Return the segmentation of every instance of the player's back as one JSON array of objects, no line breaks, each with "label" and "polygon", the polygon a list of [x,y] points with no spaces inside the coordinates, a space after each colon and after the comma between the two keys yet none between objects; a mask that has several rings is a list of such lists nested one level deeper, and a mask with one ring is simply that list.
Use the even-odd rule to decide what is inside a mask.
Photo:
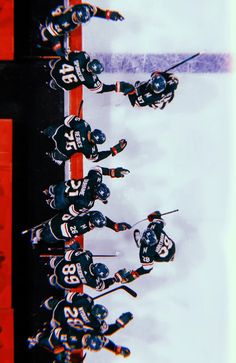
[{"label": "player's back", "polygon": [[89,57],[86,52],[72,52],[66,57],[62,57],[61,59],[54,63],[53,67],[50,72],[52,77],[60,87],[66,90],[71,90],[77,87],[82,84],[85,80],[83,73],[83,69],[86,69],[86,65],[88,61]]},{"label": "player's back", "polygon": [[54,271],[57,278],[57,283],[62,287],[66,289],[75,288],[82,284],[87,284],[88,280],[87,281],[87,276],[89,273],[89,266],[92,262],[92,256],[84,252],[74,252],[73,260],[69,261],[64,259],[59,262]]}]

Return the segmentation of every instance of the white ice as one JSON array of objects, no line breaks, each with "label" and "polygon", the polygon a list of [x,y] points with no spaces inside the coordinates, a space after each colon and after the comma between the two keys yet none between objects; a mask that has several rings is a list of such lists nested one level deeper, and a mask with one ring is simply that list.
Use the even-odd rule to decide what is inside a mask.
[{"label": "white ice", "polygon": [[[101,211],[115,221],[125,221],[132,224],[146,217],[148,213],[158,209],[163,212],[178,208],[179,212],[166,217],[166,232],[176,243],[177,251],[174,263],[156,264],[153,271],[128,285],[138,292],[138,297],[134,299],[123,292],[117,292],[98,300],[109,308],[109,322],[113,322],[122,312],[131,311],[135,317],[126,328],[110,337],[115,343],[129,347],[132,353],[127,361],[131,363],[151,362],[168,363],[234,363],[229,344],[232,339],[230,321],[233,317],[230,309],[232,289],[232,270],[229,264],[232,249],[233,203],[234,192],[233,177],[234,154],[233,137],[235,132],[233,116],[232,74],[199,74],[179,73],[175,70],[180,82],[174,101],[163,110],[133,109],[124,95],[114,93],[97,95],[84,89],[84,118],[95,128],[101,128],[107,135],[107,141],[100,150],[113,146],[120,138],[126,138],[128,142],[127,148],[115,157],[104,160],[98,164],[107,167],[123,166],[132,172],[123,179],[111,179],[104,176],[104,182],[112,189],[108,205],[96,204],[94,209]],[[126,17],[123,23],[115,23],[94,19],[83,29],[83,49],[88,52],[121,53],[157,53],[194,52],[204,49],[208,52],[230,52],[229,2],[208,0],[195,2],[184,0],[155,1],[128,0],[124,1],[92,1],[94,5],[119,10]],[[111,275],[120,268],[139,268],[138,250],[132,238],[132,230],[118,233],[105,229],[92,231],[85,236],[85,246],[96,254],[120,251],[120,257],[103,259],[110,269]],[[149,74],[113,74],[103,73],[100,78],[106,83],[113,83],[117,80],[140,81],[148,79]],[[104,350],[98,353],[87,353],[86,362],[121,362],[122,358]],[[85,174],[94,164],[85,160],[84,167]],[[95,290],[85,288],[86,293],[96,296]],[[148,225],[144,222],[137,226],[142,230]]]}]

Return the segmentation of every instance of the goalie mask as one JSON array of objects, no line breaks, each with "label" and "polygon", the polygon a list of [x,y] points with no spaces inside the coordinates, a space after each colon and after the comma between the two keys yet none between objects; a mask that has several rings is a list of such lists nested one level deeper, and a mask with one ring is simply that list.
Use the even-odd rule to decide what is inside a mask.
[{"label": "goalie mask", "polygon": [[165,79],[162,75],[156,75],[158,76],[153,76],[150,81],[151,89],[152,87],[153,92],[158,94],[159,93],[163,92],[166,88],[167,83]]}]

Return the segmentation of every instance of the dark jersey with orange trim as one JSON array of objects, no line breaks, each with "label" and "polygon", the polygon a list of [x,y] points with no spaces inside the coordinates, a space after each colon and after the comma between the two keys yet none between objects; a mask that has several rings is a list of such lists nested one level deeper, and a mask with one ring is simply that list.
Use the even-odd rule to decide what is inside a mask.
[{"label": "dark jersey with orange trim", "polygon": [[54,270],[54,274],[56,277],[56,282],[61,288],[66,289],[78,288],[82,284],[86,285],[99,291],[103,290],[107,288],[115,282],[114,278],[102,279],[98,276],[97,277],[92,274],[90,270],[90,266],[93,262],[92,252],[88,251],[78,250],[70,250],[65,253],[65,257],[58,262]]},{"label": "dark jersey with orange trim", "polygon": [[[53,11],[52,11],[50,20],[47,25],[52,35],[57,36],[61,36],[67,33],[72,31],[81,25],[81,22],[79,22],[76,16],[76,11],[81,10],[79,9],[83,6],[80,4],[76,4],[78,5],[71,6],[65,9],[61,6],[60,6]],[[90,18],[96,15],[97,9],[96,7],[90,4],[86,4],[90,14]]]},{"label": "dark jersey with orange trim", "polygon": [[[149,81],[145,82],[136,82],[135,87],[135,92],[129,95],[129,99],[133,107],[134,106],[143,107],[148,106],[153,108],[157,108],[162,109],[169,103],[173,100],[174,96],[174,92],[177,88],[178,84],[178,79],[174,75],[170,73],[161,72],[157,74],[162,75],[165,79],[167,83],[166,88],[163,92],[159,93],[155,93],[152,89]],[[156,73],[154,72],[151,76],[152,76]]]},{"label": "dark jersey with orange trim", "polygon": [[64,122],[65,123],[59,126],[52,137],[55,143],[55,148],[67,158],[70,158],[74,153],[78,152],[83,153],[85,157],[91,160],[97,160],[98,153],[98,149],[95,143],[89,142],[88,137],[88,133],[91,132],[91,128],[89,124],[84,120],[78,117],[73,115],[65,116]]},{"label": "dark jersey with orange trim", "polygon": [[152,246],[147,246],[141,239],[140,253],[139,251],[140,262],[142,263],[143,267],[148,269],[151,268],[154,262],[167,262],[171,260],[174,256],[175,252],[175,244],[172,239],[169,238],[167,234],[163,231],[164,223],[163,219],[157,219],[149,224],[147,228],[151,229],[155,232],[158,242]]},{"label": "dark jersey with orange trim", "polygon": [[50,72],[51,76],[57,84],[60,87],[65,90],[71,90],[81,85],[85,86],[92,91],[99,93],[114,91],[116,89],[115,85],[106,85],[101,82],[98,77],[87,69],[87,65],[90,60],[90,56],[85,52],[74,51],[69,53],[68,57],[62,57],[54,63]]}]

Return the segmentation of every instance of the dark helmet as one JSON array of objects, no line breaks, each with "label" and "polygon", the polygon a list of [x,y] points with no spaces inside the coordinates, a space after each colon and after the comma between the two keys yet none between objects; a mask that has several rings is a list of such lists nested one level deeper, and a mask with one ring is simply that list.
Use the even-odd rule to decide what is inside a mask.
[{"label": "dark helmet", "polygon": [[99,304],[95,304],[92,308],[91,310],[91,314],[97,318],[101,320],[107,319],[106,318],[108,315],[108,311],[106,307],[102,305]]},{"label": "dark helmet", "polygon": [[96,189],[95,191],[97,198],[105,202],[106,202],[110,195],[110,191],[108,187],[103,183],[101,183]]},{"label": "dark helmet", "polygon": [[92,72],[92,73],[99,74],[103,72],[104,71],[104,67],[103,66],[100,62],[100,61],[96,59],[92,59],[94,60],[89,61],[87,65],[88,70]]},{"label": "dark helmet", "polygon": [[104,133],[102,131],[98,129],[94,129],[91,133],[91,138],[95,143],[96,144],[102,144],[106,141],[106,137]]},{"label": "dark helmet", "polygon": [[84,23],[88,22],[90,20],[91,16],[89,9],[89,7],[87,5],[83,4],[79,7],[80,8],[76,10],[76,15],[79,21],[79,22]]},{"label": "dark helmet", "polygon": [[101,336],[89,335],[86,338],[86,346],[91,350],[97,351],[101,350],[104,344],[102,339]]},{"label": "dark helmet", "polygon": [[109,274],[109,270],[107,266],[105,264],[101,263],[92,263],[90,266],[91,273],[95,276],[98,277],[102,278],[106,278]]},{"label": "dark helmet", "polygon": [[148,246],[152,246],[156,244],[157,242],[157,238],[155,232],[151,229],[146,229],[143,233],[141,240],[143,242]]},{"label": "dark helmet", "polygon": [[150,83],[151,87],[155,94],[156,93],[160,93],[164,91],[166,87],[167,83],[165,79],[162,75],[156,75],[151,78]]},{"label": "dark helmet", "polygon": [[97,211],[93,211],[95,212],[91,212],[90,217],[90,221],[94,227],[102,228],[103,227],[106,225],[106,219],[104,215],[101,212]]}]

